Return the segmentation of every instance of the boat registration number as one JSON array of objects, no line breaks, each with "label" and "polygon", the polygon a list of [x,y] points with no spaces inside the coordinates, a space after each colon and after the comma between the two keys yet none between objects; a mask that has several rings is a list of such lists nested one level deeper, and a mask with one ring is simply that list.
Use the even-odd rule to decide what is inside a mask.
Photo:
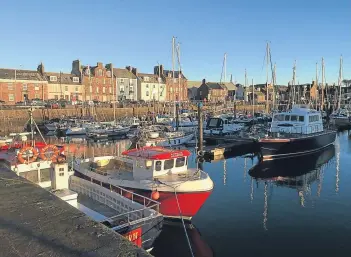
[{"label": "boat registration number", "polygon": [[141,239],[142,233],[142,229],[141,227],[124,234],[124,237],[128,238],[127,239],[135,244],[139,247],[143,246],[142,245],[142,237]]}]

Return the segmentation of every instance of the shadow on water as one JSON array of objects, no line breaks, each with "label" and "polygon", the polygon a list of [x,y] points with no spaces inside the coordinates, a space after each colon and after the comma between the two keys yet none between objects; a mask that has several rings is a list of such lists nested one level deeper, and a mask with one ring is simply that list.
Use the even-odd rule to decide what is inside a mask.
[{"label": "shadow on water", "polygon": [[[174,222],[171,224],[164,225],[162,231],[160,235],[156,240],[154,247],[151,253],[152,255],[157,257],[161,256],[168,257],[186,257],[191,256],[190,250],[187,242],[185,234],[184,229],[181,222]],[[204,241],[198,229],[192,224],[187,224],[187,231],[193,252],[195,257],[213,257],[214,255],[213,251],[209,245]]]},{"label": "shadow on water", "polygon": [[292,158],[270,161],[260,162],[256,165],[249,171],[249,175],[257,179],[262,179],[279,180],[285,177],[294,177],[303,175],[313,171],[317,169],[330,160],[335,156],[335,146],[333,145],[326,148],[322,151],[313,154]]}]

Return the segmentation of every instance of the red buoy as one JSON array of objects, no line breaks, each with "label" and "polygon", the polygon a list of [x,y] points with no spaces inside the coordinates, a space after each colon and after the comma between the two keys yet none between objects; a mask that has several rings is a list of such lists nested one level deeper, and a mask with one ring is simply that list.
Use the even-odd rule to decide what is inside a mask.
[{"label": "red buoy", "polygon": [[158,200],[160,196],[159,192],[156,190],[157,191],[153,191],[151,195],[151,198],[154,200]]}]

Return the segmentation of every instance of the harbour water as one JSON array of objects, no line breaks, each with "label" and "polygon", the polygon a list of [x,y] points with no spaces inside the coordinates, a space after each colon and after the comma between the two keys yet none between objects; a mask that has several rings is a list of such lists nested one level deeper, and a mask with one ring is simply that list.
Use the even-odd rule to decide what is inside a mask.
[{"label": "harbour water", "polygon": [[[290,161],[269,167],[263,167],[254,174],[267,177],[259,180],[250,176],[249,170],[257,164],[257,159],[239,157],[204,164],[204,170],[209,173],[215,184],[213,193],[199,212],[191,222],[198,231],[195,237],[190,229],[189,234],[196,256],[295,256],[350,256],[351,246],[349,239],[351,232],[351,224],[349,214],[351,210],[350,200],[351,190],[351,176],[349,172],[351,163],[351,140],[347,132],[342,132],[337,137],[335,147],[329,148],[318,155],[312,156],[315,168],[308,159],[300,158],[294,162]],[[166,227],[161,234],[152,253],[157,257],[190,256],[186,239],[182,228],[176,228]],[[294,171],[301,176],[287,179],[285,175]],[[276,177],[269,179],[268,171]],[[313,168],[307,172],[306,167]]]},{"label": "harbour water", "polygon": [[[351,205],[349,204],[351,176],[348,171],[351,164],[351,139],[348,132],[339,132],[335,145],[315,155],[282,162],[271,162],[267,165],[257,165],[258,161],[254,156],[244,156],[203,163],[203,168],[211,177],[215,184],[212,194],[201,209],[193,219],[187,230],[195,256],[276,256],[280,255],[289,256],[349,256],[351,249],[348,238],[351,234],[351,221],[348,214],[351,213]],[[179,224],[165,225],[161,234],[156,241],[152,254],[157,257],[166,257],[191,256],[183,227]],[[116,147],[116,142],[88,143],[86,155],[98,155],[117,154],[130,145],[127,140],[118,144],[123,147]],[[62,143],[66,140],[47,136],[47,140],[51,143]],[[195,166],[197,162],[193,154],[189,160],[190,166]],[[86,143],[84,139],[74,138],[75,142],[82,145]]]}]

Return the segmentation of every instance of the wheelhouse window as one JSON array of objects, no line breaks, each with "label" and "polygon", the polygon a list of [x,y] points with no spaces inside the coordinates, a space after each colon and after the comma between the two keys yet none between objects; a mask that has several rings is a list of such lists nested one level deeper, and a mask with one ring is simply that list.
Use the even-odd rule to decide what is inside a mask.
[{"label": "wheelhouse window", "polygon": [[155,170],[157,171],[161,171],[162,169],[162,161],[156,161],[155,166]]},{"label": "wheelhouse window", "polygon": [[304,116],[299,116],[299,122],[304,122]]},{"label": "wheelhouse window", "polygon": [[285,121],[290,121],[290,115],[286,115],[285,117]]},{"label": "wheelhouse window", "polygon": [[175,167],[181,167],[185,165],[185,157],[180,157],[182,158],[178,158],[176,159],[176,163]]},{"label": "wheelhouse window", "polygon": [[282,114],[278,114],[274,116],[274,121],[283,121],[284,119],[284,115]]},{"label": "wheelhouse window", "polygon": [[166,160],[164,163],[164,170],[171,169],[174,167],[174,159],[169,159],[171,160]]},{"label": "wheelhouse window", "polygon": [[297,121],[298,116],[296,115],[291,115],[291,119],[289,120],[293,121]]}]

